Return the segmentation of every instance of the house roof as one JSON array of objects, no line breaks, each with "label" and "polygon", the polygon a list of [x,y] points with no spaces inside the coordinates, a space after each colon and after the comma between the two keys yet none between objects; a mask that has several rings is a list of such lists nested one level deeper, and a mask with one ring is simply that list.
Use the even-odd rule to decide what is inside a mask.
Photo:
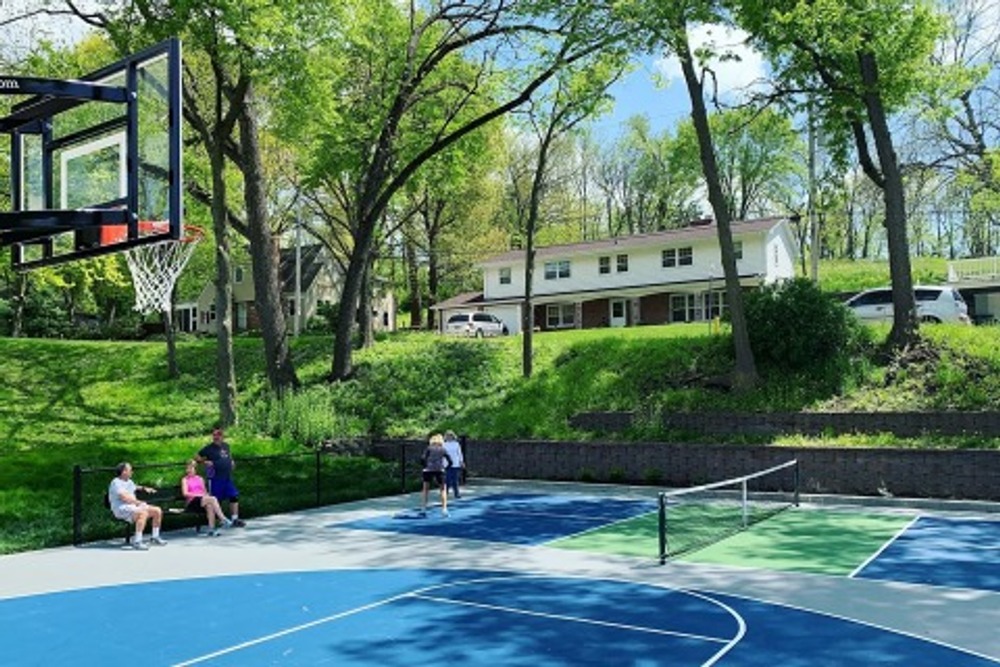
[{"label": "house roof", "polygon": [[[567,244],[554,245],[536,248],[535,256],[536,260],[574,255],[617,251],[622,249],[664,243],[676,244],[706,239],[715,239],[717,235],[717,226],[713,219],[709,221],[677,229]],[[768,232],[777,225],[788,219],[781,215],[747,221],[732,222],[732,234],[737,237]],[[524,257],[524,249],[518,249],[505,252],[482,261],[479,266],[486,266],[521,261]]]},{"label": "house roof", "polygon": [[[302,288],[307,289],[316,279],[323,266],[322,246],[318,244],[301,246],[301,264]],[[296,265],[296,251],[295,247],[281,249],[279,275],[282,293],[290,293],[295,291]]]},{"label": "house roof", "polygon": [[483,305],[485,301],[483,292],[469,292],[460,294],[440,302],[431,306],[431,310],[437,310],[457,308],[465,306],[476,306]]}]

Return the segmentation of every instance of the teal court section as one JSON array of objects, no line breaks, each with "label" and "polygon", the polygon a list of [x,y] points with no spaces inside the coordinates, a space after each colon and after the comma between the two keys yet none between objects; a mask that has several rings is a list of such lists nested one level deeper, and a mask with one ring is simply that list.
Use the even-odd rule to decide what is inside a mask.
[{"label": "teal court section", "polygon": [[555,576],[531,576],[471,570],[388,569],[384,570],[341,570],[231,576],[105,587],[0,600],[0,626],[5,636],[5,665],[102,665],[123,660],[148,665],[263,665],[414,666],[450,664],[481,665],[705,665],[709,664],[806,666],[881,665],[976,667],[997,663],[984,657],[860,623],[740,597],[613,580]]}]

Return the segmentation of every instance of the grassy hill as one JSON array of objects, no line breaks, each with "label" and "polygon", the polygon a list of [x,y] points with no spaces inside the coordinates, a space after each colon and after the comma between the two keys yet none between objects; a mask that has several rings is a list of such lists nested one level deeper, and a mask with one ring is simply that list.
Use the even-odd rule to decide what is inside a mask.
[{"label": "grassy hill", "polygon": [[[995,328],[928,326],[923,332],[940,350],[939,359],[903,366],[877,366],[864,359],[816,377],[764,373],[760,390],[745,396],[704,388],[699,379],[723,373],[732,359],[727,337],[701,324],[537,334],[532,379],[521,378],[521,339],[455,340],[428,333],[399,333],[356,355],[357,374],[351,381],[332,385],[324,381],[331,364],[332,341],[325,337],[302,337],[293,342],[295,359],[304,387],[297,395],[277,401],[265,392],[261,342],[249,337],[235,341],[241,424],[228,432],[237,455],[288,452],[326,439],[371,433],[423,438],[429,431],[448,428],[479,438],[589,438],[589,434],[573,432],[566,423],[570,415],[589,410],[633,410],[650,417],[643,426],[618,437],[642,439],[669,438],[657,429],[655,416],[660,410],[1000,409],[1000,357]],[[214,340],[181,341],[178,347],[180,379],[167,378],[164,343],[0,339],[0,552],[65,541],[73,464],[108,467],[125,458],[138,463],[174,462],[190,456],[204,443],[217,414]],[[923,441],[905,445],[1000,447],[998,441]]]}]

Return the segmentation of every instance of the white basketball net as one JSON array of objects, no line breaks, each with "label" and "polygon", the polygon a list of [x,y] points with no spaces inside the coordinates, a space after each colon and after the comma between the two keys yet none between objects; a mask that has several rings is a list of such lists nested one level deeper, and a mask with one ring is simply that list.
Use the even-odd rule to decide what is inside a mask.
[{"label": "white basketball net", "polygon": [[170,240],[129,248],[125,252],[136,294],[134,309],[144,314],[169,311],[171,307],[171,294],[177,279],[202,237],[200,231],[188,226],[189,235],[183,240]]}]

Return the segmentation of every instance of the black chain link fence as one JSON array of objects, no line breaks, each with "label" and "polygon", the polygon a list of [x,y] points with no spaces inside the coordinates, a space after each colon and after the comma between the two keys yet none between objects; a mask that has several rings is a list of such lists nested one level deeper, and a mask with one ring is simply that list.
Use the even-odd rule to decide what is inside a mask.
[{"label": "black chain link fence", "polygon": [[[244,519],[411,491],[420,488],[419,455],[406,457],[406,447],[401,444],[396,452],[379,451],[366,442],[327,443],[321,448],[294,454],[250,457],[233,456],[236,463],[233,478],[240,494],[240,518]],[[86,468],[74,466],[73,491],[73,545],[123,535],[123,524],[112,516],[104,501],[108,487],[115,474],[115,466]],[[151,464],[133,464],[133,478],[137,484],[162,489],[179,488],[186,461]],[[171,514],[165,518],[165,530],[197,525],[197,515]],[[228,514],[228,506],[223,502],[223,508]]]}]

